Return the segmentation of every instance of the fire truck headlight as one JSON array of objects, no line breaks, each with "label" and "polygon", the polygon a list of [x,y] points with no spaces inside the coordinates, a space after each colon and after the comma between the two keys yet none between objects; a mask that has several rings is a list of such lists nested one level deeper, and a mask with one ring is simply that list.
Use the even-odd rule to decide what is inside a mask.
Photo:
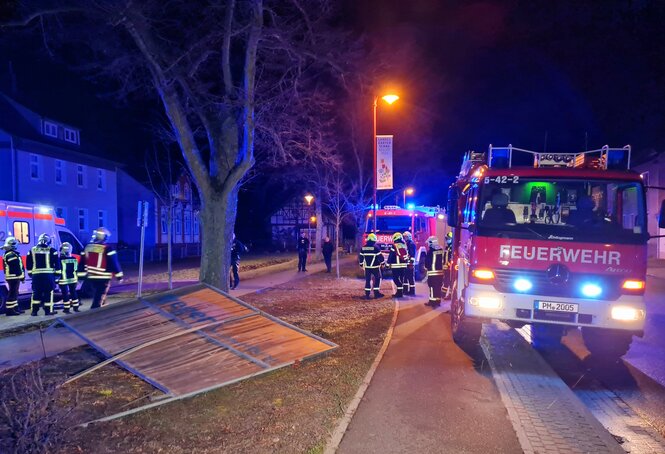
[{"label": "fire truck headlight", "polygon": [[470,305],[476,306],[483,309],[499,309],[501,306],[501,301],[499,298],[482,296],[480,297],[471,297],[469,301]]},{"label": "fire truck headlight", "polygon": [[582,286],[581,291],[584,296],[592,298],[598,297],[602,292],[602,288],[596,284],[591,283],[587,283]]},{"label": "fire truck headlight", "polygon": [[533,285],[529,280],[522,278],[520,278],[515,281],[513,285],[515,289],[516,290],[520,292],[526,292],[532,289]]},{"label": "fire truck headlight", "polygon": [[611,310],[611,318],[615,320],[630,321],[634,321],[639,320],[644,318],[644,312],[645,311],[626,306],[614,306]]}]

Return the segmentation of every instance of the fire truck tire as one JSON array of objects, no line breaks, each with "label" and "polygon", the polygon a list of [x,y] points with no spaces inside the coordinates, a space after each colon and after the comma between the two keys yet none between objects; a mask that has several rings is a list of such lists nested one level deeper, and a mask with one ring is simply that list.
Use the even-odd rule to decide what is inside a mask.
[{"label": "fire truck tire", "polygon": [[425,254],[421,254],[420,256],[418,265],[416,266],[415,273],[415,279],[416,281],[420,281],[424,278],[426,274],[425,263]]},{"label": "fire truck tire", "polygon": [[464,304],[457,296],[456,282],[453,285],[451,301],[451,326],[452,336],[455,343],[461,346],[476,346],[479,342],[482,330],[482,323],[474,322],[465,319],[464,310]]},{"label": "fire truck tire", "polygon": [[616,360],[627,353],[631,345],[633,333],[629,331],[597,328],[583,327],[582,333],[586,348],[589,350],[592,356],[610,360]]},{"label": "fire truck tire", "polygon": [[531,341],[533,346],[537,349],[545,350],[548,349],[555,349],[561,345],[561,339],[564,332],[564,327],[562,326],[547,324],[531,324]]},{"label": "fire truck tire", "polygon": [[5,285],[0,285],[0,314],[4,314],[6,310],[6,302],[8,294],[8,291]]}]

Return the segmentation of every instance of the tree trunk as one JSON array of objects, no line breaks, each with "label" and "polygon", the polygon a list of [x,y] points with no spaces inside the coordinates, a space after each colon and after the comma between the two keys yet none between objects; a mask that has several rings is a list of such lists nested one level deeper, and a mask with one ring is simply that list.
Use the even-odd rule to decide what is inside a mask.
[{"label": "tree trunk", "polygon": [[219,289],[229,292],[231,252],[229,242],[232,237],[236,219],[237,209],[238,189],[235,188],[229,192],[213,193],[202,199],[201,216],[202,250],[200,280]]},{"label": "tree trunk", "polygon": [[336,230],[335,240],[336,248],[335,246],[336,262],[336,273],[338,280],[340,277],[340,270],[339,255],[340,229],[340,225],[341,223],[339,217],[337,215],[335,228]]},{"label": "tree trunk", "polygon": [[317,197],[315,200],[315,213],[316,218],[315,245],[315,258],[322,258],[322,240],[323,224],[322,209],[321,192],[319,192]]}]

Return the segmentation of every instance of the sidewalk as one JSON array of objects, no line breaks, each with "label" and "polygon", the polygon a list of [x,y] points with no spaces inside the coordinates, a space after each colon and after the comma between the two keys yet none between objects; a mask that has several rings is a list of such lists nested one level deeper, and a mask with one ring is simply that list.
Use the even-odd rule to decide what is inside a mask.
[{"label": "sidewalk", "polygon": [[665,279],[665,259],[649,259],[647,266],[647,275],[650,276],[656,277],[661,279]]},{"label": "sidewalk", "polygon": [[[81,340],[64,327],[59,327],[42,330],[34,330],[13,336],[0,338],[0,371],[12,368],[25,363],[41,359],[45,356],[52,356],[85,344]],[[270,273],[243,280],[241,274],[241,282],[238,289],[232,290],[230,294],[237,297],[282,284],[291,280],[303,278],[308,275],[326,270],[323,262],[308,265],[309,273],[299,273],[296,269],[297,264],[289,264],[293,269]],[[1,317],[11,321],[13,328],[53,320],[63,315],[46,317],[44,316],[32,317],[28,314],[16,317]],[[128,299],[125,297],[114,297],[113,303]],[[193,283],[194,282],[177,282],[179,287]],[[5,324],[11,323],[3,321],[1,328],[6,329]],[[342,258],[341,263],[351,258]],[[83,310],[89,310],[87,305]],[[65,320],[69,315],[64,315]]]}]

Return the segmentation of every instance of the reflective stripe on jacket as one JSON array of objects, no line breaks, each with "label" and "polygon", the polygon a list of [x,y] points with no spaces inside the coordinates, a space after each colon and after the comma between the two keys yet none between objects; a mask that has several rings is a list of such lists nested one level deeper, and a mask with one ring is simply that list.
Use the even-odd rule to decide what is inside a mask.
[{"label": "reflective stripe on jacket", "polygon": [[80,267],[84,270],[78,273],[79,277],[84,277],[88,279],[111,279],[114,275],[118,278],[123,278],[123,273],[118,260],[116,251],[110,246],[105,244],[89,243],[85,248],[81,257],[81,263]]},{"label": "reflective stripe on jacket", "polygon": [[29,275],[42,274],[54,274],[60,271],[60,264],[57,252],[54,248],[51,247],[33,246],[27,256],[27,270]]},{"label": "reflective stripe on jacket", "polygon": [[58,281],[59,284],[70,284],[78,282],[77,272],[78,268],[78,260],[74,257],[70,257],[65,255],[61,255],[60,258],[61,266],[61,270],[60,277]]},{"label": "reflective stripe on jacket", "polygon": [[372,242],[368,242],[361,250],[359,254],[359,263],[363,268],[368,269],[372,269],[379,268],[383,262],[384,258],[380,248],[376,244]]},{"label": "reflective stripe on jacket", "polygon": [[5,280],[13,280],[24,279],[25,276],[23,263],[20,254],[16,251],[8,251],[3,255],[4,266]]},{"label": "reflective stripe on jacket", "polygon": [[397,241],[392,245],[388,259],[388,262],[391,268],[396,269],[402,268],[406,268],[409,260],[408,252],[405,244],[401,241]]}]

